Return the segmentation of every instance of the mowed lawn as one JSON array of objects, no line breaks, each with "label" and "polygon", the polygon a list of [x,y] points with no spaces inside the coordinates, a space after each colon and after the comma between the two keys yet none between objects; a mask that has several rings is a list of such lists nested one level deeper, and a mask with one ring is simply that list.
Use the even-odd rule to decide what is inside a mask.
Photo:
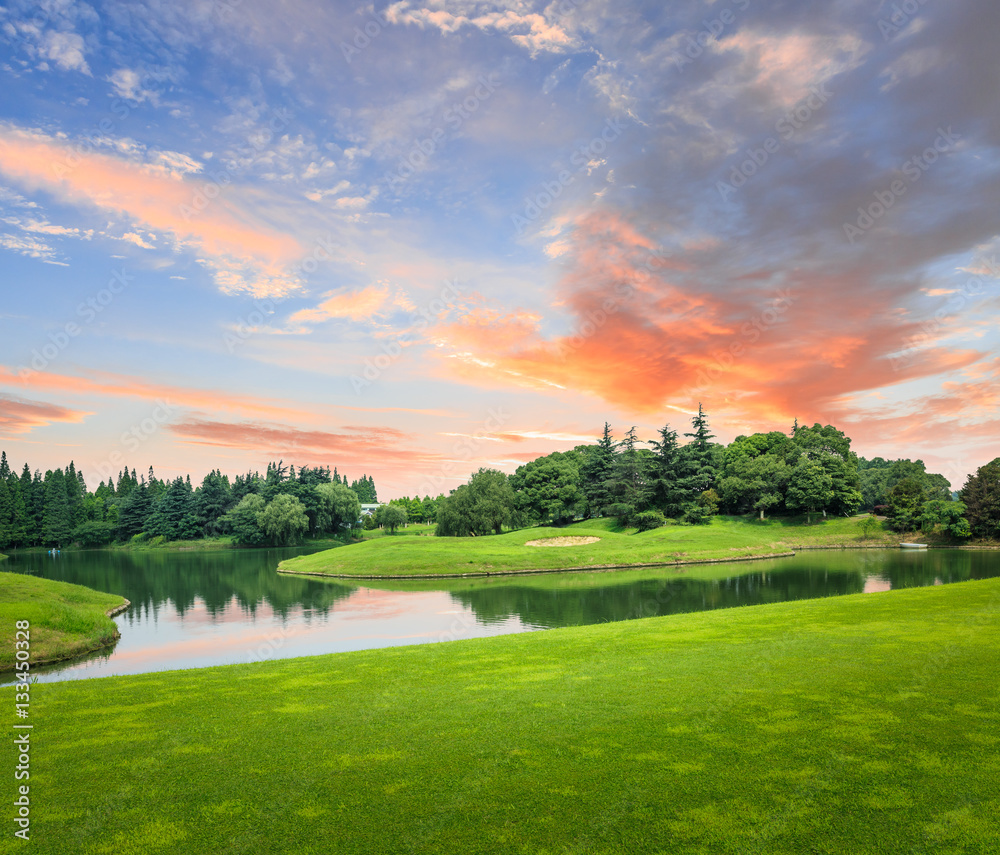
[{"label": "mowed lawn", "polygon": [[[688,563],[781,554],[802,546],[864,545],[857,519],[829,519],[812,524],[783,520],[753,521],[737,517],[715,517],[709,526],[670,525],[643,533],[627,533],[615,530],[613,520],[588,520],[560,528],[544,527],[525,529],[496,536],[455,538],[424,536],[387,536],[346,547],[281,561],[278,571],[349,576],[464,574],[481,574],[538,569],[570,569],[617,565]],[[525,546],[526,542],[567,536],[600,538],[597,542],[572,546],[546,547]],[[887,545],[898,543],[902,536],[880,531],[878,540],[867,541]]]},{"label": "mowed lawn", "polygon": [[[1000,578],[936,587],[727,610],[491,638],[188,671],[37,685],[32,694],[32,844],[36,853],[394,853],[705,853],[852,853],[1000,853]],[[23,843],[7,833],[0,837],[0,852],[22,851]]]},{"label": "mowed lawn", "polygon": [[123,605],[126,601],[120,596],[99,592],[83,586],[39,578],[23,574],[2,572],[0,576],[0,672],[13,670],[15,661],[15,622],[27,620],[30,624],[28,642],[31,663],[48,662],[91,651],[110,644],[117,638],[117,625],[106,613]]}]

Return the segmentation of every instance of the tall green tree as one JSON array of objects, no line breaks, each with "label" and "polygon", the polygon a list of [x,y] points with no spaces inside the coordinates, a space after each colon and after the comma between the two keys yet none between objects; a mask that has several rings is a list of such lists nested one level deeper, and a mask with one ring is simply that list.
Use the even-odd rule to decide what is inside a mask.
[{"label": "tall green tree", "polygon": [[259,525],[271,544],[280,546],[296,543],[309,527],[309,520],[302,502],[295,497],[287,494],[280,494],[275,496],[259,514],[258,519]]},{"label": "tall green tree", "polygon": [[65,471],[58,469],[46,471],[44,482],[43,544],[59,548],[69,543],[73,527]]},{"label": "tall green tree", "polygon": [[715,487],[718,477],[718,469],[715,446],[711,441],[714,437],[709,428],[708,419],[700,402],[698,414],[692,418],[692,431],[684,434],[690,441],[680,449],[680,454],[682,477],[681,482],[687,502],[696,501],[705,492]]},{"label": "tall green tree", "polygon": [[833,480],[820,463],[805,456],[790,472],[786,503],[790,509],[804,511],[810,516],[826,507],[833,498]]},{"label": "tall green tree", "polygon": [[219,520],[220,529],[230,533],[237,543],[244,546],[260,546],[266,544],[267,536],[261,527],[260,518],[265,507],[265,502],[261,495],[254,493],[248,493],[230,510]]},{"label": "tall green tree", "polygon": [[654,460],[651,468],[650,481],[652,492],[651,502],[667,516],[675,517],[681,514],[686,497],[682,482],[683,477],[681,456],[677,432],[667,424],[659,430],[659,439],[651,442],[654,453]]},{"label": "tall green tree", "polygon": [[605,423],[602,436],[594,446],[579,446],[575,449],[583,457],[580,469],[581,486],[588,505],[589,516],[601,516],[614,501],[610,490],[618,444],[613,439],[609,424]]},{"label": "tall green tree", "polygon": [[1000,456],[978,469],[974,475],[970,475],[960,493],[961,501],[966,505],[966,514],[972,535],[978,538],[1000,538]]},{"label": "tall green tree", "polygon": [[354,527],[361,514],[361,503],[353,490],[339,482],[320,483],[313,488],[318,497],[319,514],[316,527],[317,531],[339,533]]},{"label": "tall green tree", "polygon": [[527,522],[563,524],[571,521],[587,507],[581,483],[581,455],[575,451],[553,453],[521,465],[510,478],[510,484],[516,495],[517,507]]},{"label": "tall green tree", "polygon": [[482,468],[465,484],[461,486],[447,499],[439,503],[436,532],[440,536],[464,536],[502,533],[503,527],[511,524],[516,514],[516,499],[506,474],[497,470]]}]

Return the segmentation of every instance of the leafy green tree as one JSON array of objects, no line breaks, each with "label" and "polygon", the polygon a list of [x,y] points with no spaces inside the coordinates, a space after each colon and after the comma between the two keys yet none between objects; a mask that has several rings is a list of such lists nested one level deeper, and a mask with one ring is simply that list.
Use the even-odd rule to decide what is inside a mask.
[{"label": "leafy green tree", "polygon": [[789,477],[789,484],[786,496],[786,505],[792,510],[798,509],[806,512],[808,516],[826,507],[833,498],[833,481],[822,465],[814,460],[803,458],[792,470]]},{"label": "leafy green tree", "polygon": [[406,509],[399,504],[389,503],[378,508],[376,515],[376,521],[382,526],[388,529],[390,533],[395,533],[396,529],[407,524],[408,518]]},{"label": "leafy green tree", "polygon": [[90,520],[81,523],[72,531],[72,540],[85,547],[99,547],[109,545],[114,537],[115,531],[114,524],[107,522]]},{"label": "leafy green tree", "polygon": [[320,532],[331,532],[338,533],[354,527],[361,515],[361,504],[355,491],[338,482],[319,483],[314,489],[318,497],[320,510],[316,529]]},{"label": "leafy green tree", "polygon": [[553,453],[521,465],[510,478],[510,485],[516,495],[516,504],[526,520],[536,523],[553,523],[558,525],[569,522],[586,507],[586,501],[582,488],[580,471],[581,457],[577,451]]},{"label": "leafy green tree", "polygon": [[910,476],[897,483],[889,492],[888,497],[889,509],[889,525],[894,531],[902,532],[915,530],[919,524],[919,520],[926,497],[923,487],[922,478]]},{"label": "leafy green tree", "polygon": [[966,505],[966,514],[972,535],[978,538],[1000,538],[1000,456],[978,469],[974,475],[970,475],[960,493],[961,501]]},{"label": "leafy green tree", "polygon": [[285,545],[297,542],[308,528],[309,520],[303,503],[293,496],[286,494],[277,494],[258,515],[258,523],[270,542],[275,545]]},{"label": "leafy green tree", "polygon": [[931,534],[939,525],[946,534],[955,539],[965,539],[971,536],[972,532],[968,521],[965,516],[966,510],[964,503],[951,500],[931,499],[923,503],[918,521],[923,532]]},{"label": "leafy green tree", "polygon": [[505,525],[511,525],[516,511],[516,499],[506,474],[497,470],[482,468],[465,484],[461,486],[448,498],[439,504],[436,534],[440,536],[459,536],[482,535],[491,533],[500,534]]},{"label": "leafy green tree", "polygon": [[786,460],[792,453],[792,440],[781,432],[776,431],[771,433],[737,437],[725,450],[723,467],[718,490],[721,502],[730,512],[743,513],[755,511],[763,521],[766,511],[783,505],[791,470]]},{"label": "leafy green tree", "polygon": [[267,536],[261,527],[260,520],[261,515],[265,508],[265,501],[258,493],[248,493],[230,510],[218,520],[221,529],[231,534],[236,543],[246,546],[260,546],[266,544]]}]

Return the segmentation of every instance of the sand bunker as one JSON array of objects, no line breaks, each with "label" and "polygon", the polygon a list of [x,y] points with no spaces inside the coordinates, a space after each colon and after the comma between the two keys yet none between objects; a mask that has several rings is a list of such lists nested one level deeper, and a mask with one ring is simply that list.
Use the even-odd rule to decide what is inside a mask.
[{"label": "sand bunker", "polygon": [[539,547],[556,547],[580,545],[598,542],[601,538],[590,536],[564,536],[562,537],[554,537],[530,541],[525,543],[526,546]]}]

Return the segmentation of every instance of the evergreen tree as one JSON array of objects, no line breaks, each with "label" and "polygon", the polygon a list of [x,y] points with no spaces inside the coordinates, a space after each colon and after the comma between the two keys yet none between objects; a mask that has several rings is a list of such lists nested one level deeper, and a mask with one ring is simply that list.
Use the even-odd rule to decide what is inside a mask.
[{"label": "evergreen tree", "polygon": [[681,466],[683,474],[681,482],[687,501],[696,501],[706,491],[715,487],[718,476],[718,469],[716,464],[714,446],[711,441],[715,436],[709,432],[708,420],[700,402],[698,413],[692,420],[693,431],[683,434],[691,440],[680,450]]},{"label": "evergreen tree", "polygon": [[209,535],[217,533],[217,522],[232,504],[232,496],[228,478],[221,474],[221,470],[212,470],[203,480],[195,495],[195,503],[198,522],[204,534]]},{"label": "evergreen tree", "polygon": [[[198,522],[196,505],[190,480],[178,476],[154,504],[146,529],[151,536],[160,536],[167,540],[182,540],[196,538],[202,532]],[[146,487],[144,481],[140,488]]]},{"label": "evergreen tree", "polygon": [[979,538],[997,538],[1000,534],[1000,458],[996,458],[989,463],[979,468],[974,475],[970,475],[960,493],[961,500],[965,503],[972,535]]},{"label": "evergreen tree", "polygon": [[73,527],[65,473],[59,468],[46,472],[44,483],[44,498],[42,536],[43,544],[60,548],[69,542]]},{"label": "evergreen tree", "polygon": [[637,447],[636,429],[634,425],[626,434],[620,445],[620,451],[615,459],[608,488],[613,500],[609,512],[616,516],[622,525],[629,525],[636,514],[647,509],[651,492],[648,481],[646,460]]},{"label": "evergreen tree", "polygon": [[661,509],[666,516],[675,517],[680,515],[685,498],[682,482],[680,447],[677,439],[677,434],[667,423],[659,432],[660,439],[651,442],[655,453],[651,479],[652,501],[655,506]]},{"label": "evergreen tree", "polygon": [[[13,531],[13,498],[6,478],[0,478],[0,550],[8,547],[14,542]],[[6,464],[5,457],[2,463]]]},{"label": "evergreen tree", "polygon": [[0,479],[7,481],[11,475],[11,471],[7,459],[6,452],[2,451],[0,454]]},{"label": "evergreen tree", "polygon": [[123,499],[119,499],[118,510],[118,517],[116,527],[116,534],[119,539],[127,540],[145,531],[152,511],[153,502],[146,484],[145,483],[133,490]]},{"label": "evergreen tree", "polygon": [[613,501],[610,488],[614,467],[617,445],[613,440],[609,424],[605,423],[602,438],[593,446],[580,446],[575,449],[583,455],[583,461],[580,469],[582,489],[586,498],[590,516],[602,516]]}]

